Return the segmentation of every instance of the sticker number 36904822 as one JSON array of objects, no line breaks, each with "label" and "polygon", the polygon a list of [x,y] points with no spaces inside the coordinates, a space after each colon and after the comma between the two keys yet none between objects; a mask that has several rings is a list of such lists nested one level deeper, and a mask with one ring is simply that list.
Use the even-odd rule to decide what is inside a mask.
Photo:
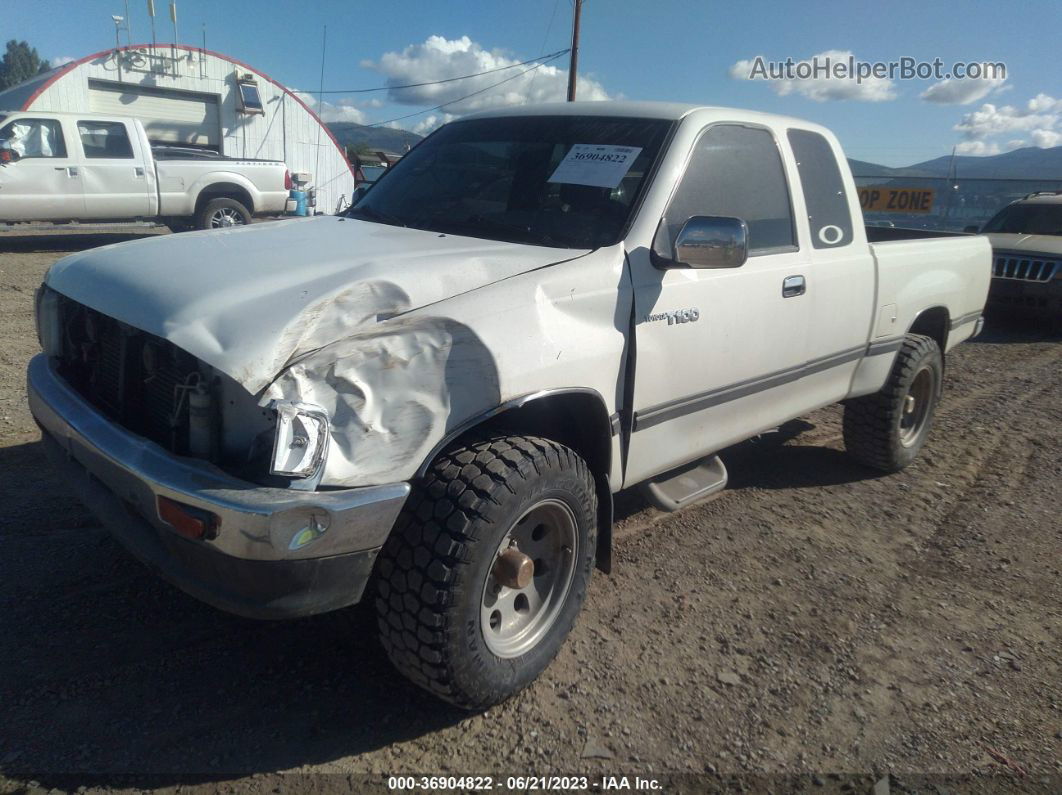
[{"label": "sticker number 36904822", "polygon": [[631,168],[642,148],[610,145],[574,144],[549,178],[549,182],[581,185],[608,188],[615,188]]}]

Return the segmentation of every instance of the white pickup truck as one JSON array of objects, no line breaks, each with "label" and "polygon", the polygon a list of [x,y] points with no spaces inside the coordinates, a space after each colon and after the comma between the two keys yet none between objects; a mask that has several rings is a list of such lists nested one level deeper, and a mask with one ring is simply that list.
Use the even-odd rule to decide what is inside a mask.
[{"label": "white pickup truck", "polygon": [[191,159],[162,151],[154,155],[141,122],[134,118],[89,114],[28,112],[0,113],[0,222],[49,221],[108,221],[158,219],[177,230],[192,226],[205,229],[247,224],[253,216],[284,213],[292,181],[284,162],[276,161],[215,157]]},{"label": "white pickup truck", "polygon": [[37,298],[42,353],[29,364],[29,400],[48,449],[82,499],[129,549],[195,597],[242,615],[273,618],[323,612],[368,598],[378,613],[382,642],[396,666],[418,684],[461,707],[480,708],[518,692],[547,666],[574,624],[594,566],[609,571],[613,493],[638,485],[653,503],[671,510],[723,488],[727,472],[715,452],[824,405],[844,401],[844,437],[854,463],[889,472],[906,466],[925,443],[941,391],[946,352],[978,332],[991,272],[989,244],[984,238],[878,229],[890,240],[868,241],[851,175],[836,139],[826,129],[799,120],[730,109],[666,104],[597,102],[517,108],[458,120],[437,130],[386,173],[348,214],[128,243],[72,255],[53,265]]}]

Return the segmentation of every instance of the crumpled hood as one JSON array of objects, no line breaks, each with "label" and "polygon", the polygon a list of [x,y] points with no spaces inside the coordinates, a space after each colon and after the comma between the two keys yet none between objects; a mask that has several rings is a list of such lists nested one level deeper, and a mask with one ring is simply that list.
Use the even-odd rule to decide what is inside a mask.
[{"label": "crumpled hood", "polygon": [[258,393],[292,360],[356,333],[359,329],[500,280],[581,255],[585,252],[475,239],[329,216],[154,238],[93,249],[61,259],[50,270],[45,283],[62,294],[139,329],[162,337],[235,379],[251,392]]},{"label": "crumpled hood", "polygon": [[994,250],[1003,251],[1019,250],[1023,252],[1062,256],[1062,236],[1007,233],[986,233]]}]

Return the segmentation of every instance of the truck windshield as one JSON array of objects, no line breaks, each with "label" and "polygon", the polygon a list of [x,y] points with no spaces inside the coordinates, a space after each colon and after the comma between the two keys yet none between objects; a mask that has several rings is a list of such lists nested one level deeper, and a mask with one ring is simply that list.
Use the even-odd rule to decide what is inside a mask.
[{"label": "truck windshield", "polygon": [[1031,203],[1011,205],[1005,208],[984,225],[983,232],[1062,236],[1062,203]]},{"label": "truck windshield", "polygon": [[406,155],[348,212],[351,217],[374,222],[487,239],[569,248],[596,248],[618,242],[634,205],[661,150],[671,122],[663,120],[578,116],[523,116],[459,121],[447,124]]}]

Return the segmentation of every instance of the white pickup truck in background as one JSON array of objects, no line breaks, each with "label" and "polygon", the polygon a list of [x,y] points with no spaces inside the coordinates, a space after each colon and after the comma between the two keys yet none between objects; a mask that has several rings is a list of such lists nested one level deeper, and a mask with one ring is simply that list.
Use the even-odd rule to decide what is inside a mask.
[{"label": "white pickup truck in background", "polygon": [[382,643],[395,665],[420,686],[464,708],[482,708],[518,692],[548,665],[575,622],[594,567],[610,569],[613,493],[636,485],[659,507],[673,510],[725,487],[727,474],[717,451],[828,404],[844,402],[844,440],[854,462],[890,473],[909,465],[926,441],[942,388],[946,353],[978,332],[991,274],[991,251],[986,238],[864,227],[854,182],[840,146],[829,130],[800,120],[733,109],[650,103],[587,102],[524,107],[472,116],[441,127],[387,171],[347,214],[127,243],[68,256],[53,265],[38,296],[38,328],[43,352],[29,363],[28,398],[48,451],[81,498],[132,552],[197,598],[242,615],[277,618],[323,612],[368,598],[377,612]]},{"label": "white pickup truck in background", "polygon": [[190,227],[205,229],[247,224],[253,216],[284,213],[291,184],[287,167],[280,161],[226,158],[219,156],[191,159],[176,152],[171,158],[163,150],[154,155],[141,122],[134,118],[89,114],[22,112],[0,114],[0,222],[158,220],[178,230]]}]

